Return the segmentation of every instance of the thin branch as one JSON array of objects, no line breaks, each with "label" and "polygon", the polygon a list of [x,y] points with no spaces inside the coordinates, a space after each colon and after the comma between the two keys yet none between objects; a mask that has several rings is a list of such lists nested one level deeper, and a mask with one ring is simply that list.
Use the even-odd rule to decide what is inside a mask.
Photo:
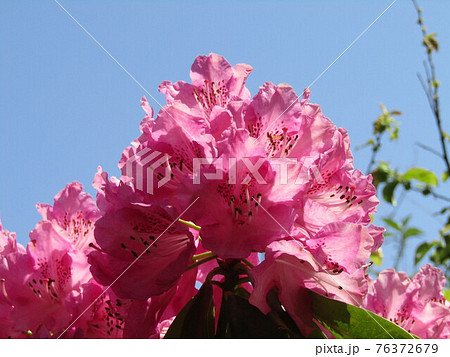
[{"label": "thin branch", "polygon": [[420,73],[417,73],[418,78],[426,95],[428,102],[434,114],[434,101],[432,95],[429,90],[426,83],[425,82]]},{"label": "thin branch", "polygon": [[398,271],[398,267],[401,260],[402,259],[405,248],[406,243],[406,239],[403,238],[405,237],[400,237],[400,248],[399,246],[398,252],[394,266],[394,269]]},{"label": "thin branch", "polygon": [[[439,133],[442,151],[442,158],[447,169],[448,174],[450,174],[450,161],[447,150],[444,132],[442,127],[442,123],[440,115],[439,90],[439,85],[437,84],[435,67],[432,55],[433,50],[424,42],[424,46],[426,47],[427,57],[427,61],[429,68],[425,65],[425,69],[429,86],[426,86],[423,80],[419,77],[429,102],[432,111],[435,117],[437,127]],[[424,40],[426,39],[427,35],[426,29],[423,24],[422,11],[419,7],[416,0],[412,0],[418,16],[418,23],[421,29]]]},{"label": "thin branch", "polygon": [[[446,196],[442,195],[431,190],[430,190],[428,194],[435,198],[448,202],[450,202],[450,198]],[[412,186],[411,185],[410,190],[424,194],[423,190],[424,189]]]},{"label": "thin branch", "polygon": [[442,154],[436,150],[430,147],[419,142],[416,142],[415,144],[425,150],[428,151],[441,158],[443,158]]},{"label": "thin branch", "polygon": [[381,145],[381,135],[380,133],[375,136],[376,141],[372,148],[372,153],[370,161],[368,167],[366,171],[367,174],[370,174],[374,165],[376,161],[376,155]]},{"label": "thin branch", "polygon": [[394,218],[402,204],[403,204],[405,198],[408,191],[403,187],[403,189],[399,196],[398,200],[397,201],[397,205],[393,207],[393,208],[390,215],[388,216],[392,219]]},{"label": "thin branch", "polygon": [[427,63],[424,59],[423,64],[425,71],[427,81],[428,85],[428,89],[431,93],[431,89],[432,90],[430,86],[431,82],[431,75],[429,67]]}]

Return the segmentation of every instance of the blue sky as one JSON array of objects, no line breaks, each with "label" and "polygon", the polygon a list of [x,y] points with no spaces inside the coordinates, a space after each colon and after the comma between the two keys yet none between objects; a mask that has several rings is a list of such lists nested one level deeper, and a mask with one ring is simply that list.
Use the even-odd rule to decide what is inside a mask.
[{"label": "blue sky", "polygon": [[[29,232],[40,218],[34,207],[37,202],[51,203],[55,194],[74,179],[80,181],[88,192],[94,194],[91,184],[98,165],[113,175],[119,175],[117,164],[122,151],[139,133],[138,125],[143,116],[139,101],[145,93],[53,0],[23,1],[0,2],[0,214],[5,228],[18,233],[19,241],[26,244]],[[162,80],[188,80],[190,66],[197,55],[213,52],[224,55],[231,64],[246,62],[255,68],[247,83],[253,95],[265,81],[290,83],[300,94],[392,1],[217,1],[78,1],[60,0],[63,6],[162,104],[164,99],[156,90]],[[416,74],[422,67],[424,56],[414,8],[410,0],[398,0],[312,87],[312,102],[319,103],[326,115],[349,132],[353,148],[367,141],[371,133],[371,124],[380,111],[377,103],[382,102],[389,108],[403,111],[399,143],[387,144],[380,156],[402,170],[412,165],[424,166],[440,173],[445,169],[439,159],[417,147],[416,141],[440,149],[436,129]],[[437,32],[441,47],[435,61],[441,83],[442,115],[448,127],[450,96],[450,29],[448,25],[449,1],[421,0],[426,23],[431,32]],[[425,230],[427,239],[436,238],[439,221],[429,213],[440,207],[432,200],[412,195],[397,213],[399,218],[411,211],[414,215],[412,224]],[[366,150],[354,151],[356,167],[366,170],[370,152]],[[393,244],[385,244],[386,267],[392,265],[391,255]],[[399,267],[411,273],[414,269],[411,256]],[[411,255],[419,239],[408,245],[406,254]],[[378,217],[389,214],[389,208],[380,206]],[[155,111],[159,106],[148,98]],[[448,186],[439,188],[442,192],[450,191]]]}]

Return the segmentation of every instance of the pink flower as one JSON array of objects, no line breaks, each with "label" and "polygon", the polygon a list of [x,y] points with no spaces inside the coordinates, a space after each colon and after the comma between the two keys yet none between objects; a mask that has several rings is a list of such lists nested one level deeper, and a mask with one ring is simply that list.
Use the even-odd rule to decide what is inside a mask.
[{"label": "pink flower", "polygon": [[362,268],[369,259],[370,255],[373,250],[374,241],[368,229],[362,225],[340,222],[335,222],[327,225],[323,228],[313,237],[304,238],[305,244],[316,260],[322,267],[335,274],[344,271],[351,274]]},{"label": "pink flower", "polygon": [[68,300],[67,304],[70,308],[72,312],[73,322],[70,328],[62,337],[67,338],[123,338],[125,324],[132,301],[127,299],[121,299],[116,296],[110,288],[105,293],[105,288],[100,285],[92,278],[89,282],[82,285],[79,294],[74,295]]},{"label": "pink flower", "polygon": [[[281,84],[277,86],[267,81],[261,86],[259,91],[250,102],[245,112],[243,127],[248,130],[252,137],[263,143],[268,157],[288,157],[300,159],[307,157],[312,158],[317,158],[319,154],[327,152],[332,148],[343,129],[338,129],[321,111],[320,106],[309,103],[310,90],[306,88],[301,101],[292,87],[287,84]],[[351,155],[348,151],[348,159],[351,163]]]},{"label": "pink flower", "polygon": [[[357,268],[365,259],[366,254],[358,253],[359,257],[353,262],[342,252],[333,249],[333,241],[343,248],[362,251],[371,237],[366,233],[351,230],[343,231],[352,235],[344,238],[335,227],[330,227],[317,237],[316,248],[311,250],[302,248],[302,244],[294,240],[274,242],[267,247],[265,260],[251,271],[255,281],[254,289],[249,301],[267,315],[271,310],[266,298],[273,288],[277,289],[279,301],[294,321],[302,334],[307,337],[313,330],[312,313],[308,289],[334,299],[355,305],[360,305],[367,290],[367,286],[364,271]],[[332,243],[330,249],[323,243],[328,241]],[[366,237],[358,237],[362,235]]]},{"label": "pink flower", "polygon": [[[253,98],[244,84],[253,67],[245,64],[230,65],[221,55],[196,57],[190,71],[191,83],[163,81],[159,87],[168,102],[156,115],[146,99],[140,100],[145,116],[140,125],[141,135],[123,152],[119,165],[123,177],[110,179],[99,166],[93,185],[97,190],[96,202],[75,180],[55,196],[53,205],[37,204],[43,218],[31,233],[26,249],[16,242],[15,234],[4,230],[0,221],[0,338],[54,338],[63,333],[63,338],[162,338],[185,305],[197,292],[196,285],[214,278],[213,294],[216,328],[224,294],[232,294],[231,289],[236,283],[250,294],[250,302],[266,314],[283,308],[306,338],[316,327],[310,300],[310,290],[349,304],[366,307],[424,338],[450,338],[450,307],[442,295],[445,279],[441,271],[428,265],[411,279],[404,273],[386,269],[375,282],[365,275],[371,253],[381,247],[384,229],[370,224],[378,204],[371,176],[354,169],[349,137],[345,129],[337,128],[322,112],[320,105],[309,103],[310,91],[306,88],[301,100],[290,85],[265,82]],[[198,231],[179,221],[181,211],[183,218],[201,227]],[[259,261],[257,252],[265,252],[265,261]],[[202,256],[206,262],[197,266]]]},{"label": "pink flower", "polygon": [[[236,120],[236,115],[242,112],[243,107],[250,98],[250,93],[245,86],[245,82],[252,69],[251,65],[239,64],[232,67],[223,57],[216,54],[211,54],[207,56],[198,56],[192,65],[191,74],[192,85],[181,81],[174,83],[168,81],[162,82],[158,90],[167,96],[168,109],[177,111],[169,113],[184,127],[189,128],[194,124],[198,126],[196,130],[189,130],[189,133],[195,137],[198,132],[212,135],[216,140],[220,139],[222,132]],[[159,113],[164,115],[164,109]],[[165,115],[166,120],[170,119]]]},{"label": "pink flower", "polygon": [[[212,136],[203,132],[201,128],[196,124],[197,119],[193,118],[188,107],[182,109],[178,106],[170,105],[161,110],[155,120],[144,119],[149,125],[140,124],[143,134],[133,142],[133,146],[126,148],[123,153],[119,165],[123,175],[134,179],[134,185],[142,194],[147,193],[147,199],[154,203],[177,204],[177,190],[180,182],[193,174],[193,159],[201,157],[215,157],[217,153]],[[159,182],[168,175],[169,181],[160,187]],[[145,174],[141,176],[137,175],[137,170],[144,170]],[[153,169],[149,171],[151,164]]]},{"label": "pink flower", "polygon": [[[307,88],[303,94],[303,99],[299,101],[298,97],[293,88],[286,84],[275,85],[268,82],[263,85],[250,103],[245,113],[245,127],[253,139],[265,147],[266,155],[271,158],[279,158],[292,159],[297,165],[289,164],[289,178],[287,184],[277,186],[277,192],[280,197],[292,197],[298,192],[304,190],[305,176],[309,179],[311,166],[316,166],[319,159],[328,152],[328,155],[335,153],[343,158],[343,162],[337,161],[340,157],[328,161],[336,161],[339,168],[343,166],[346,160],[350,160],[347,165],[351,165],[351,155],[347,146],[348,138],[343,137],[344,130],[336,128],[330,120],[323,115],[318,105],[310,104],[309,99],[310,92]],[[336,149],[342,143],[342,150]]]},{"label": "pink flower", "polygon": [[60,232],[61,236],[67,240],[72,244],[74,249],[83,250],[88,249],[89,243],[93,243],[93,228],[95,221],[102,215],[97,206],[95,201],[90,195],[83,191],[80,183],[76,181],[67,185],[65,189],[58,193],[55,197],[53,206],[46,204],[37,204],[37,208],[44,220],[52,222],[55,228]]},{"label": "pink flower", "polygon": [[[293,202],[287,197],[283,200],[276,201],[272,199],[272,194],[275,187],[275,173],[265,155],[261,146],[252,146],[252,139],[245,130],[230,130],[224,140],[218,144],[220,157],[214,161],[211,166],[205,165],[201,166],[198,174],[199,184],[186,179],[178,191],[178,200],[185,206],[198,197],[198,201],[186,214],[187,218],[202,227],[200,234],[202,238],[202,244],[206,249],[211,250],[223,258],[245,258],[254,250],[262,252],[267,244],[286,235],[286,230],[290,230],[294,220]],[[219,173],[218,178],[209,179],[205,174],[211,174],[211,171]],[[213,205],[215,209],[207,209]]]},{"label": "pink flower", "polygon": [[[176,204],[176,191],[180,182],[188,176],[193,175],[193,158],[217,157],[215,142],[221,138],[222,133],[230,127],[234,126],[233,121],[237,112],[242,113],[242,108],[249,99],[250,95],[244,84],[247,77],[251,70],[250,66],[242,64],[232,67],[224,58],[213,53],[208,56],[198,56],[191,69],[192,84],[181,82],[172,83],[167,81],[160,84],[160,91],[166,95],[167,104],[153,120],[153,111],[144,97],[142,105],[147,114],[141,124],[142,135],[134,142],[132,147],[126,149],[119,164],[122,174],[137,178],[134,170],[130,175],[130,160],[136,160],[136,165],[146,162],[146,168],[157,160],[167,159],[155,168],[151,175],[144,176],[141,188],[147,188],[150,182],[152,187],[157,188],[159,181],[170,171],[170,181],[152,193],[153,202]],[[152,160],[150,156],[160,153]]]},{"label": "pink flower", "polygon": [[62,238],[49,221],[41,221],[30,235],[32,241],[28,244],[26,253],[18,252],[10,253],[5,257],[6,263],[0,266],[0,275],[3,280],[5,295],[12,306],[11,317],[14,322],[12,332],[32,331],[33,336],[44,330],[53,335],[61,332],[71,322],[71,312],[65,302],[80,288],[82,283],[90,279],[89,269],[85,255],[79,251],[73,250],[69,242]]},{"label": "pink flower", "polygon": [[35,229],[30,233],[30,240],[26,250],[15,242],[15,236],[2,231],[1,237],[9,236],[6,242],[2,239],[0,275],[4,300],[10,305],[10,317],[12,323],[8,334],[13,337],[29,336],[23,332],[30,331],[32,337],[51,337],[63,331],[66,326],[71,322],[73,311],[68,301],[80,292],[80,288],[92,278],[89,269],[86,254],[89,250],[88,245],[93,237],[93,225],[100,214],[93,199],[82,190],[81,184],[75,182],[67,185],[65,189],[55,196],[54,206],[41,204],[37,206],[44,219],[37,224]]},{"label": "pink flower", "polygon": [[298,100],[297,95],[291,86],[284,84],[277,86],[267,81],[260,89],[249,104],[245,112],[243,128],[247,129],[252,138],[261,140],[262,145],[264,146],[268,157],[287,157],[298,143],[301,135],[302,122],[301,117],[302,106]]},{"label": "pink flower", "polygon": [[195,248],[194,237],[190,232],[187,226],[177,221],[178,212],[172,207],[165,207],[143,202],[148,196],[135,190],[132,182],[113,179],[108,181],[106,173],[98,172],[94,185],[99,191],[97,198],[100,206],[105,212],[102,218],[97,221],[95,227],[95,240],[99,247],[89,254],[89,261],[94,278],[101,284],[106,286],[111,284],[117,279],[111,289],[121,298],[145,300],[152,296],[161,294],[173,286],[191,261]]},{"label": "pink flower", "polygon": [[[310,103],[309,100],[311,93],[308,88],[304,91],[301,103],[301,114],[302,126],[300,132],[301,139],[290,152],[290,157],[298,157],[307,156],[315,159],[323,155],[333,155],[339,167],[350,169],[353,167],[353,157],[350,148],[350,143],[348,135],[345,129],[336,127],[331,120],[324,116],[319,105]],[[333,153],[334,149],[337,152]]]},{"label": "pink flower", "polygon": [[10,232],[4,229],[0,219],[0,338],[12,338],[10,337],[19,338],[24,336],[18,331],[14,331],[14,321],[11,316],[13,309],[13,302],[9,296],[6,287],[6,280],[7,272],[9,269],[10,261],[16,259],[17,256],[25,255],[25,248],[16,242],[16,235],[14,232]]},{"label": "pink flower", "polygon": [[445,299],[441,292],[445,284],[445,277],[440,269],[425,265],[411,280],[405,272],[397,272],[393,269],[388,269],[381,272],[376,281],[370,280],[369,290],[364,302],[364,307],[390,320],[412,333],[422,338],[450,338],[450,305]]},{"label": "pink flower", "polygon": [[[119,278],[112,287],[113,291],[120,297],[144,300],[151,296],[160,294],[170,288],[176,281],[190,262],[195,249],[193,237],[186,226],[178,222],[174,223],[176,215],[167,210],[157,206],[148,207],[120,208],[113,212],[107,213],[96,223],[95,237],[100,249],[89,254],[89,260],[94,278],[103,285],[108,285]],[[145,251],[144,255],[140,255]]]},{"label": "pink flower", "polygon": [[120,180],[113,176],[109,180],[107,172],[104,172],[100,166],[98,170],[94,178],[93,186],[97,191],[97,197],[96,195],[97,204],[102,213],[114,212],[118,207],[133,207],[133,204],[151,204],[152,202],[150,195],[146,194],[145,192],[138,190],[134,187],[134,179],[123,175]]},{"label": "pink flower", "polygon": [[1,220],[0,221],[0,257],[2,257],[2,259],[11,253],[24,253],[25,251],[24,247],[22,245],[18,244],[17,245],[16,234],[15,232],[10,232],[7,230],[3,228]]},{"label": "pink flower", "polygon": [[360,171],[356,170],[352,173],[346,170],[340,170],[328,176],[323,174],[324,180],[322,183],[313,182],[304,195],[298,195],[298,201],[300,206],[298,210],[299,214],[296,222],[309,232],[315,233],[328,223],[339,221],[355,223],[366,225],[370,223],[370,214],[375,213],[375,208],[378,204],[371,176],[364,176]]}]

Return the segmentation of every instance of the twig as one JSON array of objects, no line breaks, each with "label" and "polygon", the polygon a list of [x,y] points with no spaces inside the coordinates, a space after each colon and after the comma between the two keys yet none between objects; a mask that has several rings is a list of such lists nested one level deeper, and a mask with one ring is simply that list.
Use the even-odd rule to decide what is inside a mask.
[{"label": "twig", "polygon": [[442,154],[436,150],[423,144],[419,142],[416,142],[415,144],[425,150],[430,152],[439,157],[442,158]]},{"label": "twig", "polygon": [[[432,50],[424,41],[424,45],[427,50],[427,60],[429,68],[425,65],[425,69],[427,77],[428,86],[426,86],[422,78],[419,76],[421,82],[428,99],[432,111],[435,117],[439,133],[442,150],[442,158],[447,169],[448,174],[450,174],[450,161],[448,156],[444,132],[442,127],[442,123],[440,113],[438,86],[436,78],[436,72],[432,55]],[[418,23],[421,29],[424,40],[426,39],[427,35],[426,29],[423,23],[423,19],[421,13],[422,11],[419,7],[416,0],[412,0],[418,16]]]},{"label": "twig", "polygon": [[[420,82],[428,100],[430,106],[434,114],[434,103],[431,93],[430,95],[430,91],[420,73],[417,73],[417,76]],[[428,78],[427,80],[428,84],[430,80]]]},{"label": "twig", "polygon": [[370,161],[368,167],[366,171],[367,174],[370,174],[375,163],[376,155],[381,145],[381,133],[377,134],[375,139],[376,139],[375,143],[372,148],[372,153]]},{"label": "twig", "polygon": [[[428,194],[434,197],[435,198],[440,199],[444,201],[450,202],[450,198],[446,196],[442,195],[431,190],[429,190],[427,194]],[[411,185],[410,190],[424,194],[424,189],[412,186]]]}]

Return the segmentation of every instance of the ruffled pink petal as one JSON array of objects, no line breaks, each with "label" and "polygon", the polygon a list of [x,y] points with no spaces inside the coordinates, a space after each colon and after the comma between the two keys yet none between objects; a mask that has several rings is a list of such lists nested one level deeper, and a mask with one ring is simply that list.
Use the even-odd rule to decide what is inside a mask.
[{"label": "ruffled pink petal", "polygon": [[[299,215],[296,222],[312,234],[317,233],[322,227],[331,222],[340,221],[368,225],[370,222],[370,214],[374,213],[379,202],[376,196],[376,191],[373,185],[371,176],[364,176],[360,171],[356,170],[352,173],[346,170],[342,170],[330,175],[322,175],[323,179],[322,183],[313,181],[305,195],[303,194],[298,194],[299,206],[298,211]],[[379,246],[381,237],[377,235],[377,244]]]},{"label": "ruffled pink petal", "polygon": [[233,71],[231,66],[225,58],[216,54],[212,53],[208,56],[198,56],[195,60],[191,68],[190,75],[192,82],[195,86],[202,86],[205,82],[205,81],[218,83],[222,81],[227,83],[233,75]]},{"label": "ruffled pink petal", "polygon": [[379,227],[374,225],[367,226],[369,234],[373,237],[374,244],[372,248],[372,252],[374,252],[378,250],[381,246],[384,241],[384,232],[387,230],[383,227]]},{"label": "ruffled pink petal", "polygon": [[444,288],[446,282],[446,278],[441,270],[428,264],[424,265],[426,266],[421,267],[419,272],[413,278],[411,283],[416,284],[419,288],[417,296],[415,300],[419,303],[425,304],[430,301],[442,301],[444,298],[442,291]]},{"label": "ruffled pink petal", "polygon": [[373,239],[366,227],[355,224],[340,222],[335,222],[327,225],[312,238],[305,241],[312,253],[320,264],[336,273],[342,269],[348,273],[352,273],[359,269],[368,261],[374,244]]},{"label": "ruffled pink petal", "polygon": [[88,250],[88,246],[93,240],[93,228],[95,221],[102,215],[94,200],[88,193],[84,192],[81,184],[75,181],[69,184],[55,196],[54,202],[53,206],[45,204],[38,204],[37,209],[42,215],[44,220],[51,221],[62,229],[61,236],[67,240],[77,249]]}]

